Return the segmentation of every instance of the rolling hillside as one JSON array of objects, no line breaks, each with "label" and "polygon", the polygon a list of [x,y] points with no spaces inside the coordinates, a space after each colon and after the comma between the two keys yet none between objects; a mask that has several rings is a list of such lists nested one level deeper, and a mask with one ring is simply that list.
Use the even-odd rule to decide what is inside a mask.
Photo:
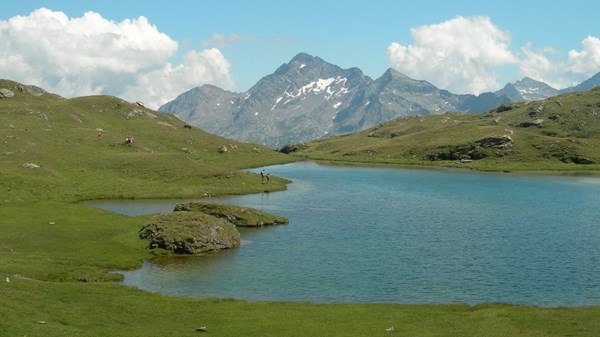
[{"label": "rolling hillside", "polygon": [[565,94],[538,101],[505,104],[484,114],[478,115],[459,113],[450,113],[435,115],[403,117],[355,134],[284,147],[283,151],[303,158],[361,163],[381,163],[469,168],[494,171],[530,170],[543,171],[549,170],[600,172],[600,87],[587,92]]},{"label": "rolling hillside", "polygon": [[[76,200],[115,197],[130,198],[135,197],[162,198],[174,195],[196,197],[227,193],[243,193],[262,191],[259,179],[238,169],[288,161],[287,157],[263,146],[238,142],[211,135],[185,124],[175,116],[154,111],[137,104],[126,102],[116,97],[94,96],[65,99],[36,88],[5,80],[0,80],[0,88],[4,93],[0,102],[0,132],[2,136],[0,170],[0,189],[3,204],[23,200],[57,199]],[[124,144],[126,137],[133,137],[133,144]],[[182,181],[185,188],[179,187]]]}]

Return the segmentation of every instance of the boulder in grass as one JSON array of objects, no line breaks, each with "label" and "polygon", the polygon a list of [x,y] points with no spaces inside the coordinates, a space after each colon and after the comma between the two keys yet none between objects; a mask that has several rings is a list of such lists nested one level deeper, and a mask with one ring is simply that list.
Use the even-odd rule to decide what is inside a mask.
[{"label": "boulder in grass", "polygon": [[13,97],[14,95],[14,94],[11,90],[4,88],[0,88],[0,99]]},{"label": "boulder in grass", "polygon": [[149,222],[140,230],[140,238],[150,240],[150,248],[161,248],[176,254],[197,254],[209,251],[213,251],[237,247],[240,245],[240,235],[235,226],[231,223],[222,219],[200,212],[174,212],[157,215],[151,218]]}]

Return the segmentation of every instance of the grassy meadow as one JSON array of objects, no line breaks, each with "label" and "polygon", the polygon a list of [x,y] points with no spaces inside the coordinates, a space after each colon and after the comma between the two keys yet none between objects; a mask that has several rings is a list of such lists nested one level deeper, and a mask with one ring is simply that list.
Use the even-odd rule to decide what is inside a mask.
[{"label": "grassy meadow", "polygon": [[[292,154],[300,158],[358,164],[383,164],[470,169],[483,171],[542,172],[593,175],[600,175],[600,87],[587,92],[566,94],[535,102],[508,104],[483,114],[448,113],[440,115],[414,116],[405,117],[384,123],[376,127],[354,134],[319,140],[303,144],[292,146]],[[512,143],[506,148],[482,143],[487,137],[510,137]]]},{"label": "grassy meadow", "polygon": [[[143,260],[154,256],[147,242],[139,239],[139,230],[150,216],[129,217],[77,204],[84,200],[126,198],[197,198],[280,190],[285,189],[287,180],[273,177],[269,184],[262,183],[260,177],[241,169],[288,162],[296,159],[262,146],[223,139],[189,127],[173,116],[162,114],[114,97],[98,96],[65,99],[54,95],[33,93],[24,85],[0,79],[0,88],[10,89],[16,96],[0,100],[0,234],[0,336],[195,336],[204,334],[212,336],[593,336],[600,336],[600,307],[548,308],[494,304],[471,306],[460,304],[421,305],[381,304],[339,304],[251,302],[231,299],[182,298],[146,292],[117,284],[121,277],[113,271],[139,267]],[[595,149],[583,154],[595,160],[597,153]],[[125,137],[134,137],[134,144],[124,146]],[[359,147],[350,150],[364,156]],[[195,331],[199,327],[206,327],[206,332]],[[600,145],[593,138],[588,144]],[[324,159],[337,159],[323,155]]]}]

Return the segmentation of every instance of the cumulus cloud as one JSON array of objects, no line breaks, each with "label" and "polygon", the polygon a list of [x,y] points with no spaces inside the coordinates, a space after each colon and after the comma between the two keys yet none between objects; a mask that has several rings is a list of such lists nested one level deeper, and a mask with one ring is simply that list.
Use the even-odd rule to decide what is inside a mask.
[{"label": "cumulus cloud", "polygon": [[395,68],[411,77],[427,80],[437,86],[458,93],[467,93],[478,94],[485,91],[495,91],[506,83],[499,83],[498,69],[504,66],[515,66],[521,78],[527,76],[547,83],[556,88],[563,88],[578,84],[600,71],[600,40],[592,36],[586,37],[582,42],[582,51],[570,50],[566,58],[553,47],[543,47],[536,50],[530,42],[519,49],[517,53],[513,53],[510,48],[511,37],[509,33],[502,30],[495,26],[488,17],[459,17],[437,24],[418,27],[410,31],[415,43],[406,46],[396,42],[390,44],[387,51],[390,64]]},{"label": "cumulus cloud", "polygon": [[562,59],[562,55],[557,51],[552,48],[544,48],[535,51],[529,43],[521,49],[523,56],[519,63],[521,76],[526,76],[541,80],[557,88],[561,88],[576,85],[588,79],[600,71],[600,39],[592,36],[588,36],[582,42],[582,51],[572,50],[569,51],[566,59]]},{"label": "cumulus cloud", "polygon": [[131,101],[142,100],[149,106],[155,108],[194,86],[209,83],[228,88],[233,86],[229,63],[217,49],[187,52],[181,64],[173,65],[170,61],[178,52],[178,43],[160,31],[143,16],[118,22],[111,21],[94,12],[88,12],[78,18],[69,18],[64,13],[41,8],[26,16],[15,16],[6,21],[0,21],[0,71],[5,77],[28,84],[35,84],[57,94],[68,97],[96,94],[106,94],[118,96]]},{"label": "cumulus cloud", "polygon": [[560,52],[552,48],[547,47],[539,50],[534,50],[531,43],[529,43],[521,48],[521,54],[522,56],[519,62],[519,75],[522,77],[528,77],[545,82],[550,85],[556,88],[561,88],[567,86],[572,83],[565,83],[564,76],[566,72],[565,65],[559,62]]},{"label": "cumulus cloud", "polygon": [[580,79],[586,79],[600,70],[600,39],[593,36],[587,36],[582,42],[583,49],[580,51],[573,50],[569,51],[567,65],[569,73]]},{"label": "cumulus cloud", "polygon": [[511,38],[510,34],[501,30],[494,25],[488,17],[457,17],[439,24],[429,25],[411,29],[411,34],[414,40],[414,44],[405,46],[394,42],[388,48],[388,57],[390,62],[395,68],[411,77],[426,79],[435,85],[459,93],[479,93],[498,86],[497,78],[493,75],[498,66],[517,63],[517,59],[508,48]]},{"label": "cumulus cloud", "polygon": [[200,82],[214,84],[224,88],[230,88],[234,86],[233,81],[230,76],[230,64],[218,49],[213,48],[199,52],[195,51],[190,51],[185,54],[183,62],[175,67],[168,63],[165,67],[151,71],[139,74],[136,83],[126,88],[122,97],[148,97],[153,99],[148,100],[152,106],[157,107],[166,103],[190,88],[198,86]]}]

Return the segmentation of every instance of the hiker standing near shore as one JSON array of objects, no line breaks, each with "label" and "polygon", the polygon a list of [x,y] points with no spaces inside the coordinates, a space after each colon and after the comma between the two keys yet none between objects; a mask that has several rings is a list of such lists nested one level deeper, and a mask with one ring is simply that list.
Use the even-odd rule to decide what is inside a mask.
[{"label": "hiker standing near shore", "polygon": [[266,178],[267,182],[267,184],[270,180],[270,174],[268,173],[263,169],[260,173],[261,177],[261,181],[263,184]]}]

